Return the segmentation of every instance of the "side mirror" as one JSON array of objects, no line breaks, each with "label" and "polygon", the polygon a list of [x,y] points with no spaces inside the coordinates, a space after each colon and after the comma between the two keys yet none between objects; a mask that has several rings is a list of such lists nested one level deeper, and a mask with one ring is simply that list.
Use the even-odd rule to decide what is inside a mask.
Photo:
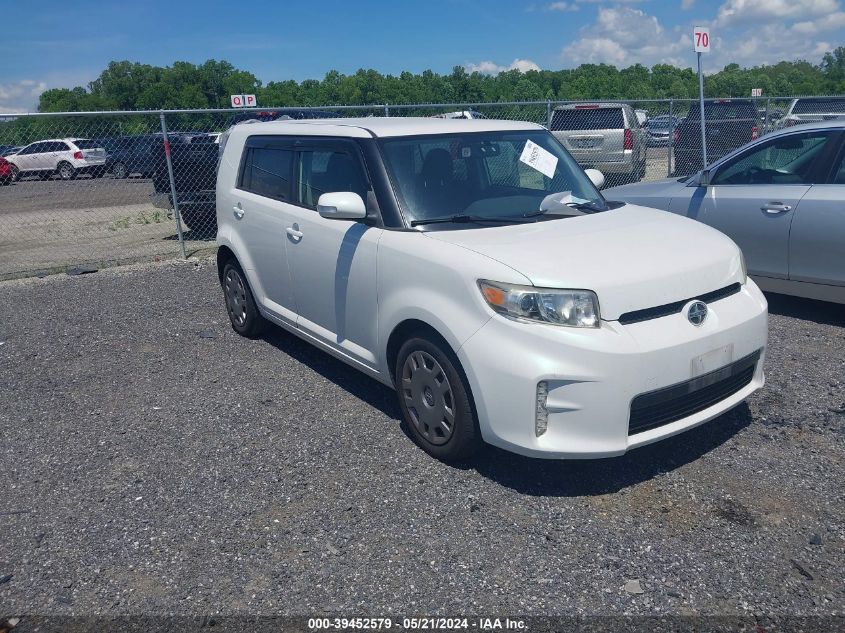
[{"label": "side mirror", "polygon": [[352,219],[356,220],[365,218],[367,214],[365,203],[359,194],[352,192],[331,192],[322,194],[318,200],[317,208],[320,215],[325,218],[330,219]]},{"label": "side mirror", "polygon": [[701,171],[698,181],[698,185],[705,187],[709,186],[711,181],[711,173],[709,168],[706,168]]},{"label": "side mirror", "polygon": [[598,170],[590,168],[585,170],[585,173],[588,177],[592,183],[597,189],[601,189],[605,183],[605,178],[602,172]]}]

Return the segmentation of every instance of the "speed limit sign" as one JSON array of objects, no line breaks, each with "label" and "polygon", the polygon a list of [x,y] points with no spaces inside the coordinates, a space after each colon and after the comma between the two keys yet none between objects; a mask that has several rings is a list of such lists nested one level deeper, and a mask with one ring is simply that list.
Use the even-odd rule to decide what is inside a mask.
[{"label": "speed limit sign", "polygon": [[696,26],[694,29],[694,51],[697,53],[710,53],[710,42],[709,27]]}]

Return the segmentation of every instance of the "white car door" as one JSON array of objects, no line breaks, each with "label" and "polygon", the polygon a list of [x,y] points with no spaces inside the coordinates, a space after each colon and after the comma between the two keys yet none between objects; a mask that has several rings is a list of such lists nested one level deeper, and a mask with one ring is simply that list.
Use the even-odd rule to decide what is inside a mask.
[{"label": "white car door", "polygon": [[365,221],[330,219],[322,218],[316,209],[319,196],[324,193],[342,191],[356,191],[366,202],[371,188],[359,149],[353,141],[309,138],[299,140],[296,160],[294,164],[297,206],[292,207],[286,232],[288,255],[298,315],[297,325],[301,330],[349,357],[371,368],[377,367],[376,353],[378,337],[377,262],[377,246],[383,230]]},{"label": "white car door", "polygon": [[830,132],[819,131],[780,136],[761,142],[711,170],[709,186],[698,188],[690,198],[680,197],[671,203],[670,210],[698,220],[721,231],[733,239],[743,251],[750,274],[766,277],[785,279],[789,277],[790,232],[796,209],[816,179],[820,157],[826,154]]},{"label": "white car door", "polygon": [[290,208],[292,166],[294,153],[288,141],[283,137],[250,137],[245,145],[242,162],[235,188],[229,191],[224,213],[232,213],[232,219],[250,254],[251,262],[248,272],[258,284],[253,283],[253,293],[257,302],[267,311],[280,320],[294,326],[296,322],[295,302],[287,259],[286,230]]},{"label": "white car door", "polygon": [[33,143],[25,147],[12,158],[12,162],[16,165],[21,172],[31,171],[37,169],[37,166],[40,148],[45,143],[41,142]]}]

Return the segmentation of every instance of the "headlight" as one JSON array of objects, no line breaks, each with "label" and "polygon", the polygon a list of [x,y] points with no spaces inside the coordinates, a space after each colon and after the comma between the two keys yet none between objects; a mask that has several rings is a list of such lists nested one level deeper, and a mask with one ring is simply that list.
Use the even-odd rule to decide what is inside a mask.
[{"label": "headlight", "polygon": [[485,299],[491,308],[503,315],[522,320],[527,320],[563,326],[580,327],[599,327],[601,322],[597,296],[590,290],[549,289],[507,284],[483,280],[479,280],[479,287]]}]

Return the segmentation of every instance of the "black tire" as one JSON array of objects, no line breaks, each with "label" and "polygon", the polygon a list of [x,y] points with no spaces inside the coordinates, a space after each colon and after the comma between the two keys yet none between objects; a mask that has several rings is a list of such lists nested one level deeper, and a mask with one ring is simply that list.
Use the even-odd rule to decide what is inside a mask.
[{"label": "black tire", "polygon": [[466,379],[454,354],[444,343],[422,333],[413,336],[402,345],[398,353],[394,373],[394,378],[401,412],[415,442],[430,455],[444,462],[453,462],[466,460],[478,451],[482,444],[480,432]]},{"label": "black tire", "polygon": [[10,182],[17,182],[20,178],[20,172],[19,168],[15,165],[11,165],[11,171]]},{"label": "black tire", "polygon": [[127,167],[123,162],[117,162],[112,165],[111,172],[114,178],[119,179],[126,179],[129,175],[129,171]]},{"label": "black tire", "polygon": [[191,231],[193,239],[212,238],[216,237],[217,229],[216,208],[188,208],[180,209],[180,214],[184,227]]},{"label": "black tire", "polygon": [[70,180],[76,178],[76,170],[71,164],[66,162],[63,162],[58,164],[56,171],[62,180]]},{"label": "black tire", "polygon": [[246,277],[236,261],[230,260],[224,267],[222,278],[222,284],[225,304],[232,328],[239,334],[248,338],[257,338],[266,330],[268,323],[258,310]]}]

